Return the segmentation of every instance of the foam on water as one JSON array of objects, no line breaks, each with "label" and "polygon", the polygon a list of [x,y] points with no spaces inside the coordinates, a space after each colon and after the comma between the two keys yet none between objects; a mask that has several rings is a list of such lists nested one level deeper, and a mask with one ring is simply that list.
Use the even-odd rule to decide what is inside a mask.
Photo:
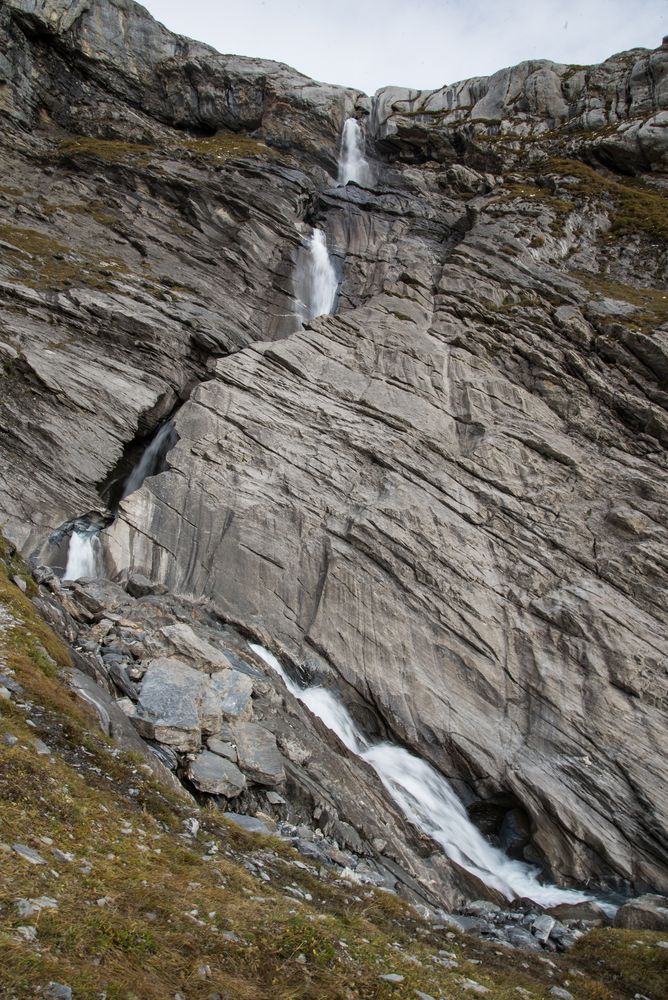
[{"label": "foam on water", "polygon": [[76,580],[82,578],[97,578],[103,575],[101,544],[97,531],[92,529],[74,529],[71,534],[68,550],[67,562],[63,578],[65,580]]},{"label": "foam on water", "polygon": [[306,322],[318,316],[333,313],[338,289],[338,279],[328,250],[324,231],[314,228],[305,247],[300,251],[297,261],[294,280],[295,294],[298,301],[298,313],[302,322]]},{"label": "foam on water", "polygon": [[371,185],[371,170],[368,162],[364,155],[364,133],[357,119],[349,118],[345,121],[342,133],[338,165],[338,184],[344,186],[351,181],[363,187]]},{"label": "foam on water", "polygon": [[302,688],[291,679],[275,656],[259,644],[249,643],[250,647],[268,666],[282,677],[288,689],[335,733],[350,751],[364,759],[373,767],[390,796],[409,820],[441,846],[448,857],[509,898],[528,897],[543,906],[579,902],[593,897],[584,893],[541,883],[538,879],[538,871],[524,862],[513,860],[488,842],[470,820],[463,805],[446,779],[428,763],[400,746],[386,742],[372,744],[361,733],[347,709],[332,691],[318,686]]},{"label": "foam on water", "polygon": [[125,484],[122,495],[122,500],[141,487],[145,479],[162,471],[165,465],[165,457],[167,453],[174,445],[178,439],[173,419],[169,419],[160,427],[145,449],[136,465],[130,474]]}]

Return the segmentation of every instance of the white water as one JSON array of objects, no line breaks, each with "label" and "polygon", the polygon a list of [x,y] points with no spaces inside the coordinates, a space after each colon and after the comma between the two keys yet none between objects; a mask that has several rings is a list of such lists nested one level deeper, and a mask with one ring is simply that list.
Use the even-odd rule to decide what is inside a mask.
[{"label": "white water", "polygon": [[93,529],[73,530],[70,537],[66,569],[63,576],[63,580],[76,580],[82,578],[98,578],[104,575],[102,567],[101,544],[97,531]]},{"label": "white water", "polygon": [[339,171],[338,184],[344,187],[350,180],[363,187],[371,184],[371,170],[369,164],[364,155],[364,133],[358,121],[354,118],[348,118],[344,124],[341,141],[341,146],[339,156]]},{"label": "white water", "polygon": [[371,744],[361,733],[346,708],[331,691],[320,687],[300,688],[286,673],[276,657],[259,644],[249,643],[251,649],[282,677],[288,689],[332,730],[351,751],[365,760],[373,767],[387,791],[404,814],[412,823],[442,846],[448,857],[509,898],[527,897],[544,906],[577,902],[593,897],[579,892],[541,884],[537,877],[538,871],[525,863],[508,858],[503,852],[489,844],[469,819],[465,809],[446,779],[429,764],[398,745],[387,743]]},{"label": "white water", "polygon": [[306,246],[299,254],[295,272],[295,293],[299,303],[299,317],[304,322],[321,315],[331,314],[334,308],[338,286],[337,276],[328,251],[325,235],[320,229],[313,229]]},{"label": "white water", "polygon": [[177,440],[177,435],[173,419],[168,419],[159,429],[147,446],[138,462],[130,474],[124,487],[121,500],[125,498],[140,488],[145,479],[162,471],[166,453],[173,447]]}]

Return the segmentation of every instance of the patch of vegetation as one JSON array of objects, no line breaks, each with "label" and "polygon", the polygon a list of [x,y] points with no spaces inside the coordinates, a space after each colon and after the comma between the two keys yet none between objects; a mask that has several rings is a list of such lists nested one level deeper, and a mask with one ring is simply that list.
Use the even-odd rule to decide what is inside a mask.
[{"label": "patch of vegetation", "polygon": [[114,257],[102,260],[67,246],[50,236],[37,230],[0,222],[0,240],[8,245],[3,252],[4,259],[15,269],[21,282],[31,288],[59,290],[74,286],[85,287],[108,288],[112,277],[128,272],[124,262]]},{"label": "patch of vegetation", "polygon": [[551,228],[553,235],[558,236],[563,234],[566,220],[575,207],[573,202],[564,198],[558,197],[545,188],[532,183],[514,181],[504,185],[503,192],[488,200],[488,205],[505,205],[515,201],[532,202],[541,206],[550,211],[553,217]]},{"label": "patch of vegetation", "polygon": [[655,241],[668,241],[668,197],[664,192],[649,188],[640,181],[631,179],[619,180],[609,178],[587,165],[577,160],[553,158],[534,168],[542,177],[549,176],[557,177],[567,183],[568,190],[577,196],[601,201],[611,220],[611,227],[607,237],[614,239],[630,234],[637,234]]},{"label": "patch of vegetation", "polygon": [[211,137],[199,138],[184,138],[179,145],[188,150],[198,158],[210,163],[234,159],[262,157],[267,158],[279,158],[278,151],[268,146],[264,142],[245,135],[234,133],[221,133]]},{"label": "patch of vegetation", "polygon": [[59,141],[59,149],[64,155],[79,157],[89,157],[112,163],[133,162],[146,163],[152,154],[156,151],[156,147],[146,144],[84,136],[77,136]]},{"label": "patch of vegetation", "polygon": [[657,946],[658,942],[666,939],[666,933],[602,928],[589,933],[578,941],[572,953],[578,960],[586,962],[589,967],[596,967],[606,983],[631,995],[639,993],[656,998],[665,997],[668,980],[668,949]]},{"label": "patch of vegetation", "polygon": [[613,280],[604,275],[581,271],[572,272],[587,289],[599,297],[622,301],[636,307],[636,311],[629,315],[619,317],[619,322],[647,333],[668,321],[668,291],[660,288],[638,288]]}]

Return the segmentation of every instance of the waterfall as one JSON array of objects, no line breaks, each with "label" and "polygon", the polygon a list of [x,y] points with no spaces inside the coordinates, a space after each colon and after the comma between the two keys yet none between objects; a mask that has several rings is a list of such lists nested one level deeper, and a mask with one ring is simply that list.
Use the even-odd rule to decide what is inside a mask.
[{"label": "waterfall", "polygon": [[344,705],[331,691],[321,687],[300,687],[288,676],[275,656],[259,644],[249,643],[250,647],[272,669],[282,677],[289,691],[303,703],[333,731],[351,752],[362,758],[374,769],[386,790],[408,820],[439,844],[449,858],[510,899],[526,896],[543,906],[584,901],[593,897],[582,893],[539,883],[537,870],[524,862],[513,860],[489,843],[469,819],[465,809],[446,779],[429,764],[400,746],[386,742],[372,744],[361,733]]},{"label": "waterfall", "polygon": [[339,170],[338,181],[339,185],[344,186],[351,181],[363,187],[370,186],[372,179],[370,166],[364,155],[364,132],[356,118],[347,118],[344,124],[341,141],[341,146],[339,156]]},{"label": "waterfall", "polygon": [[76,580],[82,578],[98,578],[103,576],[102,561],[102,548],[97,529],[88,527],[73,529],[70,538],[66,567],[63,576],[63,580]]},{"label": "waterfall", "polygon": [[138,489],[149,476],[155,475],[164,470],[165,466],[165,457],[167,453],[174,445],[178,439],[173,418],[170,418],[159,428],[145,449],[141,457],[130,474],[125,484],[121,498],[125,498]]},{"label": "waterfall", "polygon": [[318,316],[333,313],[338,287],[337,276],[328,251],[324,231],[314,228],[305,247],[300,252],[297,262],[294,281],[295,293],[299,303],[298,311],[301,322],[306,322]]}]

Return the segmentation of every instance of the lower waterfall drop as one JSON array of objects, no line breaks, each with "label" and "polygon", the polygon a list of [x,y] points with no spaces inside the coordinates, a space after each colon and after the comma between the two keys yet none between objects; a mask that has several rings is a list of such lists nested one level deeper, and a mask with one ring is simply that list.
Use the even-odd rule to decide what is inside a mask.
[{"label": "lower waterfall drop", "polygon": [[97,529],[75,529],[71,532],[66,566],[63,576],[63,580],[77,580],[81,578],[97,578],[103,575],[102,564],[102,548]]},{"label": "lower waterfall drop", "polygon": [[328,251],[325,235],[322,230],[314,228],[306,246],[300,253],[296,264],[294,283],[296,296],[298,300],[298,313],[302,322],[306,322],[318,316],[333,313],[338,289],[337,275]]},{"label": "lower waterfall drop", "polygon": [[361,733],[343,703],[328,689],[317,686],[302,688],[289,677],[276,657],[259,644],[249,643],[251,649],[273,670],[281,676],[290,692],[339,737],[349,750],[366,761],[376,772],[386,790],[408,820],[439,844],[450,859],[511,899],[525,896],[544,906],[581,902],[595,897],[584,893],[538,882],[538,871],[526,863],[511,859],[500,850],[489,843],[470,820],[463,805],[445,778],[428,763],[400,746],[386,742],[372,744]]}]

